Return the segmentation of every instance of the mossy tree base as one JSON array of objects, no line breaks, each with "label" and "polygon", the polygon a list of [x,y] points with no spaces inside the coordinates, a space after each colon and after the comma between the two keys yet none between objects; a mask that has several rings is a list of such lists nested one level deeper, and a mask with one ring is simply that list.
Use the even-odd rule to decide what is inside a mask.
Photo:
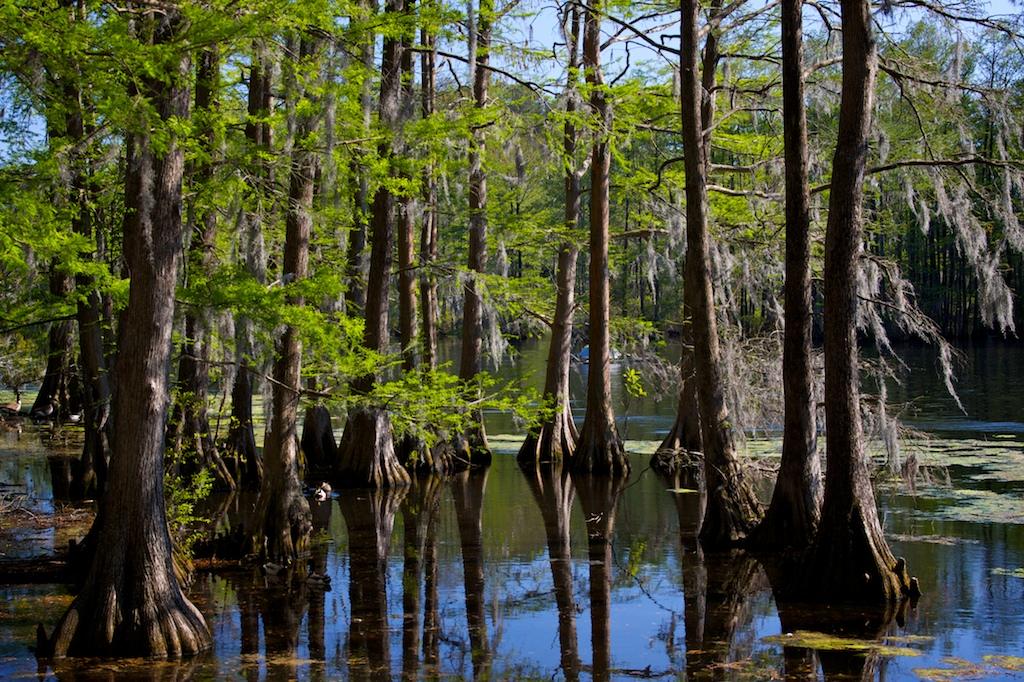
[{"label": "mossy tree base", "polygon": [[582,427],[578,445],[569,462],[569,468],[573,473],[618,476],[628,476],[630,469],[630,463],[614,423],[614,418],[609,414],[604,418],[592,419],[588,417]]}]

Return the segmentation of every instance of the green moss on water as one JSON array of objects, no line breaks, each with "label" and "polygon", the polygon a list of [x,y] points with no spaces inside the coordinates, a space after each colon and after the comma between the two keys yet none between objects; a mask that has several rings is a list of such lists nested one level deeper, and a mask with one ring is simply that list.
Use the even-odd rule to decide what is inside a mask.
[{"label": "green moss on water", "polygon": [[823,651],[840,651],[863,654],[874,654],[891,657],[897,656],[914,657],[922,655],[920,651],[908,647],[891,645],[880,641],[849,638],[811,631],[798,630],[793,632],[763,638],[762,642],[778,644],[785,646],[812,649]]},{"label": "green moss on water", "polygon": [[1024,579],[1024,568],[1016,568],[1012,569],[1002,568],[993,568],[990,574]]},{"label": "green moss on water", "polygon": [[958,680],[988,679],[1009,673],[1019,673],[1024,672],[1024,657],[1005,655],[984,655],[982,664],[960,658],[950,657],[942,659],[942,663],[949,667],[939,668],[916,668],[912,671],[921,679],[937,682],[950,682]]},{"label": "green moss on water", "polygon": [[1004,655],[987,655],[982,658],[986,663],[1001,669],[1013,672],[1024,672],[1024,657]]}]

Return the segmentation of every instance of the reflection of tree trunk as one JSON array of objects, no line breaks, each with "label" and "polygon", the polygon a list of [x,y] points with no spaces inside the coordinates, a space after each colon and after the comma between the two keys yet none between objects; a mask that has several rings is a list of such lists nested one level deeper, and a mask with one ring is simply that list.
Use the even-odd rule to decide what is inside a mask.
[{"label": "reflection of tree trunk", "polygon": [[466,612],[474,675],[477,679],[486,677],[490,662],[490,651],[487,636],[484,592],[485,588],[482,537],[482,507],[488,474],[487,469],[475,469],[458,473],[451,482],[463,561]]},{"label": "reflection of tree trunk", "polygon": [[609,205],[611,113],[600,65],[600,14],[603,3],[591,2],[586,9],[583,48],[583,65],[587,83],[591,87],[590,108],[600,124],[592,149],[589,246],[590,311],[589,316],[590,351],[586,411],[577,448],[570,460],[571,470],[578,472],[618,475],[628,474],[630,465],[616,427],[611,398],[610,359],[610,291],[608,265],[609,231]]},{"label": "reflection of tree trunk", "polygon": [[[799,608],[785,601],[786,591],[785,574],[785,559],[779,560],[774,558],[763,563],[765,572],[772,588],[781,627],[781,631],[784,635],[804,628],[800,620]],[[784,680],[798,682],[817,680],[817,662],[814,650],[798,647],[783,645]],[[820,627],[815,623],[810,627],[816,631]]]},{"label": "reflection of tree trunk", "polygon": [[[570,235],[562,242],[558,253],[556,307],[551,326],[551,338],[547,360],[544,393],[545,400],[554,402],[555,410],[551,419],[527,435],[518,454],[519,461],[525,463],[569,460],[575,451],[578,435],[571,411],[569,378],[571,355],[578,247]],[[563,136],[563,155],[567,166],[564,185],[565,200],[564,229],[571,231],[578,227],[581,200],[580,177],[576,167],[577,132],[573,117],[577,109],[577,70],[579,63],[579,6],[573,5],[569,15],[567,33],[570,81],[567,85],[566,118]]]},{"label": "reflection of tree trunk", "polygon": [[439,489],[428,510],[429,518],[427,524],[423,558],[424,586],[423,645],[423,661],[429,676],[434,677],[438,675],[440,632],[438,590],[438,559],[437,554],[441,493]]},{"label": "reflection of tree trunk", "polygon": [[[687,664],[687,675],[696,677],[710,673],[717,679],[725,679],[727,671],[723,664],[728,662],[732,643],[736,634],[753,616],[749,598],[758,591],[759,564],[754,558],[744,553],[706,554],[701,562],[684,570],[684,590],[691,585],[696,593],[686,592]],[[695,626],[701,628],[694,635],[694,647],[690,642],[691,616],[689,612],[691,599],[696,602],[692,616]],[[693,564],[698,557],[694,555],[687,563]],[[687,579],[686,570],[696,574]]]},{"label": "reflection of tree trunk", "polygon": [[304,571],[288,570],[287,577],[271,578],[271,585],[263,591],[261,603],[265,650],[267,662],[267,678],[271,680],[297,680],[298,670],[297,651],[301,624],[307,608],[308,600],[308,591]]},{"label": "reflection of tree trunk", "polygon": [[610,643],[610,612],[612,553],[612,540],[617,502],[625,483],[625,477],[615,476],[590,476],[582,475],[571,478],[580,498],[587,529],[590,578],[590,597],[592,660],[592,674],[594,680],[609,680],[611,671]]},{"label": "reflection of tree trunk", "polygon": [[[234,585],[239,610],[240,652],[242,656],[257,656],[260,652],[260,618],[259,614],[260,600],[251,577],[245,574]],[[259,678],[258,666],[248,665],[243,667],[244,672],[247,682],[257,682]]]},{"label": "reflection of tree trunk", "polygon": [[543,517],[557,607],[562,671],[568,681],[578,679],[580,670],[576,624],[576,605],[574,597],[570,540],[570,520],[574,494],[573,482],[560,464],[548,467],[524,463],[521,468]]},{"label": "reflection of tree trunk", "polygon": [[412,680],[417,679],[421,642],[420,619],[423,605],[422,576],[427,548],[427,542],[431,529],[431,525],[436,523],[443,482],[440,477],[424,477],[416,480],[402,506],[404,538],[403,591],[403,679]]},{"label": "reflection of tree trunk", "polygon": [[406,494],[406,488],[349,489],[339,497],[339,504],[348,530],[350,573],[349,596],[351,611],[348,647],[349,675],[354,679],[381,679],[390,675],[387,611],[387,565],[395,516]]},{"label": "reflection of tree trunk", "polygon": [[[310,590],[308,626],[308,637],[310,657],[317,661],[324,661],[326,657],[325,634],[325,590],[315,588]],[[334,505],[334,500],[330,498],[322,501],[316,501],[311,504],[312,521],[314,535],[329,529],[331,515]],[[312,543],[309,563],[310,575],[326,576],[329,545],[323,541]]]}]

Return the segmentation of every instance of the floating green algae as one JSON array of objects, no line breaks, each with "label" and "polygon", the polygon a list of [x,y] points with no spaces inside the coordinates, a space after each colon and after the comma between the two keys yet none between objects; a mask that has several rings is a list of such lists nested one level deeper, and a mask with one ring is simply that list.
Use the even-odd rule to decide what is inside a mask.
[{"label": "floating green algae", "polygon": [[786,633],[766,637],[761,640],[767,643],[780,644],[784,646],[829,651],[841,651],[865,654],[876,654],[884,656],[899,656],[914,657],[922,655],[920,651],[907,647],[890,645],[880,641],[850,638],[811,631],[798,630],[791,633]]},{"label": "floating green algae", "polygon": [[990,574],[1024,579],[1024,568],[1016,568],[1012,569],[1002,568],[993,568]]}]

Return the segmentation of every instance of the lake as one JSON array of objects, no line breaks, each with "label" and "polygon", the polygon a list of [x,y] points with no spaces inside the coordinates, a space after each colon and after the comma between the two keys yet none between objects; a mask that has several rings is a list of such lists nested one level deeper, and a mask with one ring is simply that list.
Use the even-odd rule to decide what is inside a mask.
[{"label": "lake", "polygon": [[[1024,601],[1024,426],[1021,415],[1024,348],[1002,343],[967,348],[958,389],[966,414],[945,394],[927,349],[900,348],[907,368],[888,389],[909,424],[925,435],[902,443],[903,456],[916,458],[921,472],[912,487],[894,480],[880,481],[877,490],[885,530],[897,556],[904,556],[925,593],[915,607],[888,614],[805,611],[787,606],[780,615],[771,587],[775,572],[748,555],[704,553],[693,538],[700,496],[647,470],[648,453],[673,422],[674,400],[632,400],[628,428],[634,473],[622,488],[520,470],[513,459],[519,440],[513,424],[499,415],[487,415],[497,457],[488,471],[422,483],[403,493],[344,492],[323,503],[312,502],[316,535],[310,565],[330,581],[291,580],[252,568],[198,573],[189,590],[213,631],[215,651],[185,663],[75,661],[41,671],[28,650],[37,621],[52,627],[71,598],[61,585],[0,586],[0,678],[90,676],[160,679],[457,679],[944,679],[1024,676]],[[31,514],[76,513],[53,503],[44,460],[52,445],[28,428],[23,434],[0,433],[0,482],[12,484]],[[44,527],[0,530],[0,546],[8,556],[35,554],[66,543],[66,537]],[[543,381],[543,347],[527,346],[499,374]],[[769,437],[749,439],[748,449],[764,466],[777,456],[778,443]],[[240,523],[253,499],[242,496],[231,500],[220,523],[225,527]],[[619,411],[627,400],[616,372],[615,387]],[[574,371],[574,395],[582,396],[583,370]],[[843,637],[803,634],[804,630],[839,632]]]}]

